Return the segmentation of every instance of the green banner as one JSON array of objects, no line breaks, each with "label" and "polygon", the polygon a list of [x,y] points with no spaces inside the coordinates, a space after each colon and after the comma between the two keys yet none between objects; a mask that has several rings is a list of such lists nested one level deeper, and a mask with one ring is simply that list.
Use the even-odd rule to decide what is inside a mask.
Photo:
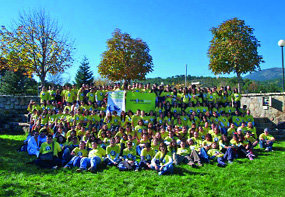
[{"label": "green banner", "polygon": [[128,111],[130,110],[135,113],[137,110],[138,109],[143,110],[148,113],[152,110],[154,111],[155,109],[155,105],[156,95],[153,93],[149,93],[131,92],[127,92],[126,97],[126,111]]}]

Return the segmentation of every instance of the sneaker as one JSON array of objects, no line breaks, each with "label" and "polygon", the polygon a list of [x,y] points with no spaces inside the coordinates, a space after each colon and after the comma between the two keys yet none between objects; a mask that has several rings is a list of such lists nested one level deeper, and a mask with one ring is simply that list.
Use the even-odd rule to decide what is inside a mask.
[{"label": "sneaker", "polygon": [[219,164],[216,165],[219,167],[225,167],[225,165]]},{"label": "sneaker", "polygon": [[253,154],[249,154],[253,157],[255,157],[257,156]]},{"label": "sneaker", "polygon": [[136,167],[135,172],[138,172],[140,170],[137,168]]},{"label": "sneaker", "polygon": [[268,146],[265,150],[267,153],[269,150]]},{"label": "sneaker", "polygon": [[161,170],[158,174],[158,175],[162,175],[162,174]]},{"label": "sneaker", "polygon": [[78,172],[82,172],[83,170],[84,169],[79,168],[75,171]]},{"label": "sneaker", "polygon": [[197,166],[203,167],[202,166],[204,165],[200,162],[196,164],[198,165]]},{"label": "sneaker", "polygon": [[250,155],[248,156],[249,160],[254,160],[252,156]]},{"label": "sneaker", "polygon": [[233,162],[234,161],[228,160],[228,164],[232,164]]},{"label": "sneaker", "polygon": [[58,169],[58,166],[56,165],[57,166],[54,166],[51,168],[55,170]]}]

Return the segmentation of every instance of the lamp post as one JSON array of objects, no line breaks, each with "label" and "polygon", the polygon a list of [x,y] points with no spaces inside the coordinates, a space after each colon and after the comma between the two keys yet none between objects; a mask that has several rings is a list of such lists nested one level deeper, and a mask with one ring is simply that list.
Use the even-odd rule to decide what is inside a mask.
[{"label": "lamp post", "polygon": [[279,40],[278,44],[281,48],[282,60],[282,66],[283,78],[282,82],[283,92],[285,92],[284,89],[284,61],[283,52],[283,48],[285,45],[285,40]]}]

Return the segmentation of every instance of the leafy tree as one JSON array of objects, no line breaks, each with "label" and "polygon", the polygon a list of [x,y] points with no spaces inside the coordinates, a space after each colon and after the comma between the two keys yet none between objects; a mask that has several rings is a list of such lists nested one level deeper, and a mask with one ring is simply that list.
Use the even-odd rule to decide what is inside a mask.
[{"label": "leafy tree", "polygon": [[81,64],[78,71],[77,72],[75,79],[75,82],[79,88],[80,86],[81,88],[82,84],[89,84],[93,82],[93,80],[94,80],[92,71],[90,71],[90,68],[88,59],[85,57],[84,57],[82,62],[81,63]]},{"label": "leafy tree", "polygon": [[260,69],[259,63],[264,62],[262,56],[259,55],[257,50],[260,46],[259,42],[253,34],[254,29],[246,25],[245,24],[244,20],[239,20],[238,18],[234,18],[226,21],[217,27],[210,28],[213,36],[208,52],[208,56],[210,59],[209,69],[216,74],[224,74],[233,72],[237,74],[239,91],[241,90],[240,84],[242,80],[241,75],[250,72]]},{"label": "leafy tree", "polygon": [[102,59],[98,67],[98,71],[103,78],[107,78],[113,81],[125,80],[129,82],[136,79],[141,80],[145,79],[146,74],[153,71],[153,64],[151,55],[149,54],[150,50],[147,44],[138,38],[134,39],[127,33],[123,33],[118,29],[116,29],[113,34],[113,37],[107,41],[107,50],[102,55]]},{"label": "leafy tree", "polygon": [[43,10],[27,13],[22,13],[19,18],[16,29],[10,31],[3,25],[0,34],[0,48],[1,56],[7,61],[0,63],[0,69],[18,70],[20,68],[24,68],[30,76],[34,73],[36,75],[40,78],[42,85],[44,84],[47,73],[55,74],[59,72],[63,72],[67,67],[70,67],[73,60],[71,56],[73,50],[72,43],[65,37],[60,34],[60,29],[56,21],[51,19],[47,13]]},{"label": "leafy tree", "polygon": [[0,89],[0,93],[3,94],[10,95],[29,94],[36,95],[37,93],[37,82],[33,79],[27,76],[25,71],[24,71],[20,69],[15,72],[13,71],[6,71],[4,75],[1,77],[0,84],[1,82]]}]

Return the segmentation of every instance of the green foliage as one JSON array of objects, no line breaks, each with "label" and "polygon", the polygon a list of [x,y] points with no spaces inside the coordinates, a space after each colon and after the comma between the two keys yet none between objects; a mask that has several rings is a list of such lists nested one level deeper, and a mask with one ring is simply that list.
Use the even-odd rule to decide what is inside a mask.
[{"label": "green foliage", "polygon": [[77,72],[75,79],[75,82],[79,88],[80,86],[81,88],[82,84],[89,84],[93,82],[93,80],[94,80],[92,71],[90,71],[90,68],[88,59],[85,57],[84,57],[82,62],[81,63],[81,64],[78,71]]},{"label": "green foliage", "polygon": [[15,72],[11,71],[6,71],[4,75],[0,78],[0,84],[1,84],[0,88],[0,92],[1,94],[10,95],[18,95],[22,94],[31,95],[37,95],[37,83],[34,79],[27,77],[29,76],[24,75],[25,72],[19,70]]},{"label": "green foliage", "polygon": [[254,29],[246,25],[244,21],[237,18],[234,18],[226,21],[217,27],[213,27],[211,30],[213,37],[210,42],[210,46],[208,50],[208,56],[210,59],[209,69],[216,74],[224,74],[233,72],[236,73],[240,83],[241,78],[241,74],[254,71],[260,69],[259,63],[264,62],[262,56],[258,54],[258,47],[260,47],[260,43],[253,34]]},{"label": "green foliage", "polygon": [[62,36],[56,22],[49,17],[43,10],[26,13],[21,14],[17,23],[17,28],[10,31],[3,25],[0,34],[0,50],[2,58],[6,60],[0,64],[0,69],[18,70],[20,68],[25,68],[26,72],[31,76],[34,72],[40,79],[42,84],[44,84],[47,73],[55,74],[59,72],[63,72],[67,67],[70,67],[73,60],[71,54],[73,50],[72,43]]},{"label": "green foliage", "polygon": [[107,50],[102,55],[102,59],[98,67],[98,71],[103,78],[107,78],[113,81],[125,80],[130,82],[132,80],[141,80],[145,79],[146,74],[153,71],[153,64],[151,55],[149,54],[150,50],[147,44],[140,39],[133,39],[130,35],[126,33],[121,33],[120,29],[116,29],[113,34],[113,37],[107,41]]},{"label": "green foliage", "polygon": [[208,51],[208,55],[210,60],[209,68],[216,74],[224,73],[223,74],[234,72],[239,75],[243,74],[260,69],[259,65],[263,60],[262,56],[258,55],[258,51],[257,50],[260,45],[258,41],[253,34],[253,29],[246,25],[244,21],[234,18],[226,21],[216,28],[214,26],[211,30],[213,37],[210,42],[211,44]]},{"label": "green foliage", "polygon": [[[282,81],[281,79],[271,80],[261,82],[248,79],[243,79],[244,83],[242,90],[245,93],[257,93],[264,92],[262,93],[275,92],[280,92],[282,88]],[[238,86],[238,78],[236,77],[229,78],[225,77],[210,77],[196,76],[192,76],[188,75],[187,78],[187,85],[188,85],[194,82],[199,82],[201,87],[213,87],[215,86],[219,88],[223,86],[224,87],[229,85],[233,88],[239,87]],[[160,84],[161,84],[161,82],[166,85],[179,86],[184,86],[185,76],[183,75],[177,75],[172,77],[162,78],[159,77],[155,78],[147,78],[146,80],[140,81],[136,81],[134,82],[139,82],[144,84],[148,83],[155,84],[153,83]]]},{"label": "green foliage", "polygon": [[76,173],[75,169],[69,170],[52,170],[40,169],[32,165],[27,165],[26,162],[30,161],[36,157],[30,157],[24,152],[17,152],[16,150],[22,143],[26,136],[0,135],[0,140],[1,144],[0,149],[1,154],[0,163],[0,196],[238,196],[283,196],[285,191],[284,172],[285,166],[284,159],[285,141],[274,143],[275,151],[267,153],[258,150],[258,158],[252,161],[245,159],[239,159],[225,168],[220,168],[215,165],[207,164],[201,168],[195,169],[185,165],[181,165],[175,168],[173,175],[158,176],[156,172],[151,170],[136,172],[121,172],[116,168],[101,169],[95,174],[87,172],[81,173]]}]

